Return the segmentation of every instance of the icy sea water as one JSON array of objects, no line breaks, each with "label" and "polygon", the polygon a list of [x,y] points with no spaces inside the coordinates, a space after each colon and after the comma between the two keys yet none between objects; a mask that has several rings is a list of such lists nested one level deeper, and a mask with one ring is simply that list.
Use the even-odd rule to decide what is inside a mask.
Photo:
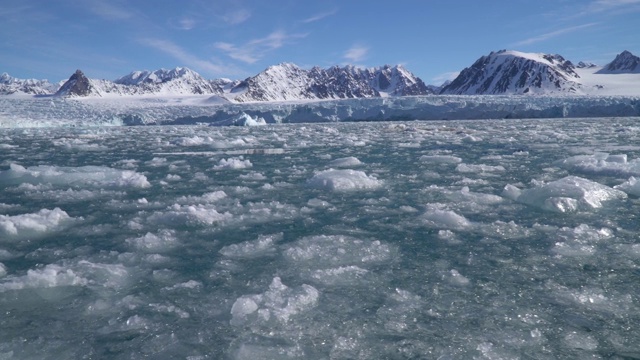
[{"label": "icy sea water", "polygon": [[0,130],[0,359],[615,359],[640,359],[640,183],[640,118],[604,118],[589,119],[327,124],[218,128],[199,126]]}]

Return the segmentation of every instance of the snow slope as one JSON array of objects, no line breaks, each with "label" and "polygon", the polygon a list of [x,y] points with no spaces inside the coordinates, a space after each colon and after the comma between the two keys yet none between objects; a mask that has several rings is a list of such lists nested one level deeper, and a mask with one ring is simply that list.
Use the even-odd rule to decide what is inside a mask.
[{"label": "snow slope", "polygon": [[578,93],[580,89],[579,77],[572,63],[559,55],[543,54],[501,50],[480,58],[470,67],[463,70],[456,79],[442,89],[441,94],[473,95],[478,94],[538,94],[561,93]]}]

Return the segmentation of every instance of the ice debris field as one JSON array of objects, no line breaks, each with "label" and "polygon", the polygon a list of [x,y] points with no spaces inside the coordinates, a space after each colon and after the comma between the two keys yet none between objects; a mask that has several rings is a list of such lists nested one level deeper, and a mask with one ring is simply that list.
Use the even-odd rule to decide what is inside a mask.
[{"label": "ice debris field", "polygon": [[513,120],[300,124],[253,127],[186,126],[1,129],[0,138],[0,359],[374,359],[640,359],[640,126],[637,118],[559,119],[555,120]]}]

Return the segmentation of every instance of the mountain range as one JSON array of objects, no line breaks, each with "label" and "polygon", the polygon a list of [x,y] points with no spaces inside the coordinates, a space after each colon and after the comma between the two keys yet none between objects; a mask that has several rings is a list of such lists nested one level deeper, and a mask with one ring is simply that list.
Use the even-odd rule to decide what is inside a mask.
[{"label": "mountain range", "polygon": [[[454,80],[440,86],[428,85],[401,65],[370,68],[361,68],[352,66],[303,69],[289,62],[271,66],[255,76],[239,81],[224,79],[207,80],[193,70],[182,67],[152,71],[136,71],[112,81],[89,78],[79,69],[66,81],[51,84],[48,80],[16,79],[4,73],[0,76],[0,94],[54,95],[68,97],[170,96],[195,95],[213,95],[224,101],[245,102],[336,99],[441,94],[470,95],[544,94],[589,94],[601,92],[612,83],[614,87],[618,84],[607,80],[612,76],[623,74],[640,74],[640,58],[624,50],[611,62],[601,68],[594,64],[581,62],[576,65],[557,54],[526,53],[515,51],[500,50],[481,57],[469,67],[462,70]],[[637,88],[638,82],[633,82],[633,87]]]}]

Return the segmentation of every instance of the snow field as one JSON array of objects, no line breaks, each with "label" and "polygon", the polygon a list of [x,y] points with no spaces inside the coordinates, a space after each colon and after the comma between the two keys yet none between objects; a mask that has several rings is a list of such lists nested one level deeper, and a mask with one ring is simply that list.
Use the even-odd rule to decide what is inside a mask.
[{"label": "snow field", "polygon": [[[0,142],[8,145],[0,155],[0,247],[0,357],[13,358],[152,357],[175,358],[338,358],[587,358],[607,354],[618,358],[634,354],[640,335],[635,327],[640,311],[635,290],[640,252],[637,237],[638,194],[633,165],[639,157],[637,119],[453,122],[427,122],[214,128],[203,126],[96,129],[0,130]],[[63,145],[76,138],[111,150],[97,153],[93,146],[50,146],[56,140]],[[248,164],[252,166],[214,168],[222,164]]]}]

